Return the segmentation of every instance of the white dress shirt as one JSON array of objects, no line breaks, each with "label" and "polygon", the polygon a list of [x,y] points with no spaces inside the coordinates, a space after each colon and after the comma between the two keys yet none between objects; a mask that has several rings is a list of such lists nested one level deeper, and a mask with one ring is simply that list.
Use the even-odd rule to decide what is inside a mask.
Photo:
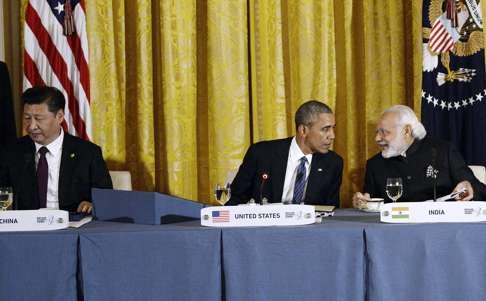
[{"label": "white dress shirt", "polygon": [[[60,167],[62,152],[62,148],[64,135],[64,131],[62,129],[60,135],[53,141],[49,144],[44,146],[49,150],[46,154],[46,158],[48,165],[48,178],[47,197],[46,208],[55,209],[59,209],[59,177]],[[35,143],[36,151],[35,160],[37,169],[37,164],[40,157],[39,149],[45,145]]]},{"label": "white dress shirt", "polygon": [[300,159],[304,156],[307,158],[307,163],[305,164],[306,170],[305,180],[306,182],[304,190],[304,199],[307,186],[307,180],[309,173],[312,160],[312,154],[305,155],[304,154],[298,145],[294,136],[290,146],[286,170],[282,196],[282,202],[287,203],[292,203],[293,198],[294,186],[298,167],[300,163]]}]

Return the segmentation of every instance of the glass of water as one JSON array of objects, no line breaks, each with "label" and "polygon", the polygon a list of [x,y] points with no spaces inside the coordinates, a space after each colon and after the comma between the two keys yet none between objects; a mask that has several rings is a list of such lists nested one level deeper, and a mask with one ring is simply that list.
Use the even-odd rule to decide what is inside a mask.
[{"label": "glass of water", "polygon": [[231,198],[231,193],[230,184],[228,183],[229,184],[223,185],[217,184],[214,191],[216,201],[220,204],[223,205]]},{"label": "glass of water", "polygon": [[403,190],[403,185],[402,178],[398,177],[399,178],[387,178],[386,181],[386,193],[389,198],[394,202],[395,202],[402,196]]},{"label": "glass of water", "polygon": [[13,201],[13,195],[12,188],[10,187],[0,187],[0,211],[4,211],[8,209],[12,205]]}]

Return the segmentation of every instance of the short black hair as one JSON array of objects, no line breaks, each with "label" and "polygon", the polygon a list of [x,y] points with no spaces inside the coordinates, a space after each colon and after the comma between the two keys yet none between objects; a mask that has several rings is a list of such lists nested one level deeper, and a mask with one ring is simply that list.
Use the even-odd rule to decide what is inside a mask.
[{"label": "short black hair", "polygon": [[333,114],[333,112],[330,107],[322,102],[315,100],[309,100],[301,105],[297,110],[295,116],[295,125],[297,130],[299,125],[303,125],[308,126],[316,119],[316,115],[323,113]]},{"label": "short black hair", "polygon": [[46,86],[34,86],[24,91],[21,97],[24,105],[47,104],[49,112],[56,113],[60,110],[64,111],[65,105],[65,100],[64,96],[60,90],[54,87]]}]

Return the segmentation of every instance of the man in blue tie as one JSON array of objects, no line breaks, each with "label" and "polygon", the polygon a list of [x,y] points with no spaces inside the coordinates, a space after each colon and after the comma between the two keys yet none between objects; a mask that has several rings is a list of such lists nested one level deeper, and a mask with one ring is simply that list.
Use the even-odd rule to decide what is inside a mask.
[{"label": "man in blue tie", "polygon": [[248,202],[251,198],[260,203],[264,199],[273,203],[301,203],[317,205],[328,205],[339,206],[339,191],[342,178],[343,163],[342,158],[330,149],[334,140],[335,118],[331,109],[325,104],[315,100],[305,102],[299,107],[295,116],[296,135],[290,138],[259,142],[251,145],[246,154],[231,187],[231,198],[225,205],[235,205]]}]

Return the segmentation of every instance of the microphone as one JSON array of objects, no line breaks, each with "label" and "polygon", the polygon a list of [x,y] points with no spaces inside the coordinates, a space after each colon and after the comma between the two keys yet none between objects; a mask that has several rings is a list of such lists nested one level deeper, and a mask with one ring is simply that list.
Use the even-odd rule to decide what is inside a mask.
[{"label": "microphone", "polygon": [[435,165],[437,153],[437,151],[435,147],[432,147],[432,151],[431,149],[432,155],[432,164]]},{"label": "microphone", "polygon": [[268,199],[265,197],[263,197],[263,189],[266,182],[269,178],[269,177],[268,173],[264,172],[261,175],[260,195],[260,200],[262,205],[268,203]]}]

